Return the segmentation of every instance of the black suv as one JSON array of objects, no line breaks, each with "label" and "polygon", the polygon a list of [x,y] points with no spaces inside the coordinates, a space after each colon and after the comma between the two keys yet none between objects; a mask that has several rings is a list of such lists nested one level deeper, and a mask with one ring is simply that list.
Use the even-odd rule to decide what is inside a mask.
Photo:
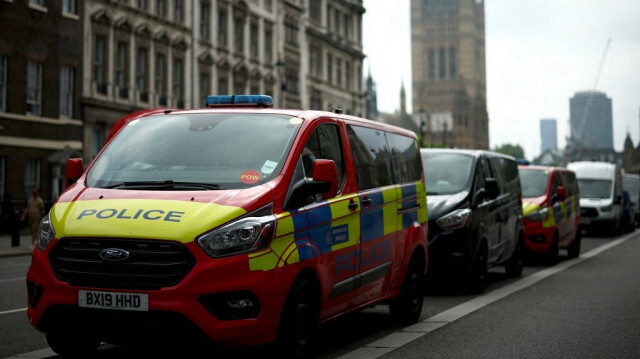
[{"label": "black suv", "polygon": [[518,278],[522,273],[522,253],[524,233],[522,215],[521,189],[516,160],[512,157],[488,151],[447,149],[421,149],[427,191],[429,226],[429,272],[432,277],[440,277],[453,274],[461,275],[467,280],[468,288],[475,291],[483,291],[485,284],[487,268],[501,264],[505,266],[507,275]]}]

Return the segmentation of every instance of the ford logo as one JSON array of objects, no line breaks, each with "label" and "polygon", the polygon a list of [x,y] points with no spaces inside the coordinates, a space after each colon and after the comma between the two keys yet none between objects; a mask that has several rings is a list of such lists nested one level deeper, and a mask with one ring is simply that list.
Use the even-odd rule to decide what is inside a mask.
[{"label": "ford logo", "polygon": [[108,249],[103,249],[99,254],[100,258],[107,261],[121,261],[125,260],[129,258],[130,254],[129,252],[123,249],[117,248],[106,248]]}]

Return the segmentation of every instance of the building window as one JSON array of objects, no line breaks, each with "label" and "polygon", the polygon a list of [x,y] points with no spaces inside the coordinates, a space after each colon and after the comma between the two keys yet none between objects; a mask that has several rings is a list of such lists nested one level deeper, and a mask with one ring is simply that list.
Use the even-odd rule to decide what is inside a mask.
[{"label": "building window", "polygon": [[106,69],[107,71],[106,62],[106,39],[104,35],[96,35],[95,39],[94,48],[94,59],[93,64],[94,70],[93,72],[94,76],[94,80],[96,84],[96,91],[101,94],[107,94],[106,75]]},{"label": "building window", "polygon": [[25,164],[25,196],[30,199],[33,189],[40,189],[41,160],[40,158],[28,158]]},{"label": "building window", "polygon": [[451,79],[455,79],[457,75],[456,53],[455,49],[456,48],[452,47],[449,50],[449,75]]},{"label": "building window", "polygon": [[202,107],[206,107],[206,100],[209,95],[211,95],[210,88],[210,77],[209,73],[204,72],[200,74],[200,93],[201,105]]},{"label": "building window", "polygon": [[333,58],[331,54],[329,52],[327,55],[327,79],[328,83],[332,83],[333,81]]},{"label": "building window", "polygon": [[203,3],[202,5],[201,3],[200,25],[200,36],[205,39],[209,39],[210,37],[209,19],[210,17],[210,8],[208,3]]},{"label": "building window", "polygon": [[72,118],[73,114],[74,83],[74,68],[69,66],[61,66],[60,73],[60,117],[68,118]]},{"label": "building window", "polygon": [[350,26],[351,28],[351,22],[348,14],[344,14],[343,18],[344,18],[343,22],[344,28],[344,37],[348,39],[349,39],[351,31]]},{"label": "building window", "polygon": [[218,80],[218,94],[222,95],[228,93],[228,82],[226,77],[220,77]]},{"label": "building window", "polygon": [[29,4],[37,5],[40,6],[44,6],[44,0],[29,0]]},{"label": "building window", "polygon": [[433,49],[429,49],[428,56],[429,79],[435,79],[436,65],[436,59],[435,50]]},{"label": "building window", "polygon": [[157,16],[161,17],[165,17],[166,15],[166,0],[157,0],[156,3],[156,12]]},{"label": "building window", "polygon": [[27,96],[26,100],[27,108],[27,114],[31,115],[40,116],[42,113],[42,64],[34,61],[28,61],[27,68]]},{"label": "building window", "polygon": [[342,86],[342,61],[340,58],[336,58],[336,81],[338,86]]},{"label": "building window", "polygon": [[147,0],[137,0],[138,8],[145,10],[147,10]]},{"label": "building window", "polygon": [[259,31],[257,23],[252,22],[250,28],[250,56],[255,59],[259,58],[258,47],[258,35]]},{"label": "building window", "polygon": [[271,64],[273,61],[273,32],[271,28],[269,28],[265,30],[264,51],[264,59],[267,64]]},{"label": "building window", "polygon": [[0,56],[0,111],[7,111],[7,80],[8,60],[7,56]]},{"label": "building window", "polygon": [[234,39],[235,51],[239,53],[243,53],[244,51],[244,19],[240,17],[235,17],[234,22]]},{"label": "building window", "polygon": [[184,74],[184,68],[182,59],[174,59],[173,68],[173,95],[176,101],[176,106],[179,108],[184,108],[184,102],[183,98],[184,92],[184,80],[183,82]]},{"label": "building window", "polygon": [[272,10],[272,0],[264,0],[264,6],[268,11]]},{"label": "building window", "polygon": [[227,44],[227,13],[228,12],[220,10],[218,14],[218,46],[225,47]]},{"label": "building window", "polygon": [[128,66],[128,49],[129,45],[125,42],[118,42],[117,46],[116,61],[116,84],[118,88],[118,94],[120,98],[128,98],[128,74],[127,70]]},{"label": "building window", "polygon": [[76,14],[76,1],[74,0],[63,0],[62,5],[62,9],[63,13],[72,14]]},{"label": "building window", "polygon": [[446,53],[444,48],[440,48],[439,51],[439,78],[441,79],[445,79],[446,77]]},{"label": "building window", "polygon": [[138,51],[137,61],[136,68],[136,83],[138,90],[140,94],[140,101],[145,102],[149,102],[148,89],[148,73],[147,75],[148,68],[147,49],[143,48],[139,48]]},{"label": "building window", "polygon": [[165,55],[161,53],[156,53],[156,64],[155,71],[156,69],[155,84],[155,90],[157,97],[158,95],[159,104],[163,106],[167,106],[166,85],[166,60]]},{"label": "building window", "polygon": [[183,19],[183,1],[181,0],[174,0],[174,22],[178,23],[182,23]]},{"label": "building window", "polygon": [[287,16],[285,20],[285,42],[290,45],[297,47],[298,45],[298,27],[297,23],[295,19],[289,16]]},{"label": "building window", "polygon": [[91,156],[92,158],[96,156],[102,148],[104,144],[105,140],[105,132],[103,128],[100,124],[95,124],[95,125],[92,131],[92,141]]},{"label": "building window", "polygon": [[321,67],[320,66],[320,51],[317,45],[311,44],[309,47],[309,67],[312,75],[319,75]]},{"label": "building window", "polygon": [[352,78],[351,63],[348,61],[346,61],[345,64],[345,71],[346,81],[345,86],[347,90],[351,90],[352,84]]},{"label": "building window", "polygon": [[321,0],[310,0],[309,3],[309,13],[311,20],[321,23],[322,23],[321,2]]}]

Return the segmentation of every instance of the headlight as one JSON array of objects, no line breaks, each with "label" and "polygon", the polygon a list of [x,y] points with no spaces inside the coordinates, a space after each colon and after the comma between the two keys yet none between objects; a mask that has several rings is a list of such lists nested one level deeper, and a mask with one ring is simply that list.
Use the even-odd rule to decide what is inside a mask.
[{"label": "headlight", "polygon": [[240,218],[204,234],[196,239],[201,248],[209,255],[213,257],[219,257],[233,255],[246,252],[260,248],[264,248],[269,245],[274,233],[276,220],[272,210],[272,203]]},{"label": "headlight", "polygon": [[471,213],[471,209],[459,209],[437,220],[436,222],[442,229],[447,230],[451,230],[455,229],[460,228],[466,225],[468,219]]},{"label": "headlight", "polygon": [[601,211],[604,212],[610,212],[612,210],[612,206],[611,205],[607,205],[609,206],[601,207]]},{"label": "headlight", "polygon": [[55,231],[51,223],[50,218],[50,213],[46,213],[48,214],[41,220],[38,231],[36,244],[38,248],[42,251],[44,251],[51,241],[55,236]]},{"label": "headlight", "polygon": [[543,207],[543,208],[533,211],[526,216],[525,216],[528,221],[535,222],[542,221],[546,219],[549,213],[548,207]]}]

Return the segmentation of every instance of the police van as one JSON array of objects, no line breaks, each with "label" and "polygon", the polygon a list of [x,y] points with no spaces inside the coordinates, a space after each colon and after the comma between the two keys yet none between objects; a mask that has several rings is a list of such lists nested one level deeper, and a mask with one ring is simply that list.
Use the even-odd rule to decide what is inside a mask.
[{"label": "police van", "polygon": [[66,175],[69,186],[42,221],[27,278],[29,321],[45,335],[51,348],[59,354],[90,354],[102,342],[125,344],[150,338],[203,335],[217,344],[257,345],[276,341],[285,350],[298,354],[308,350],[317,323],[377,304],[388,304],[392,318],[403,325],[418,321],[422,307],[423,283],[427,266],[427,215],[425,182],[415,133],[403,129],[334,112],[273,109],[270,96],[208,96],[206,109],[150,111],[131,115],[84,172],[81,159],[69,159]]}]

